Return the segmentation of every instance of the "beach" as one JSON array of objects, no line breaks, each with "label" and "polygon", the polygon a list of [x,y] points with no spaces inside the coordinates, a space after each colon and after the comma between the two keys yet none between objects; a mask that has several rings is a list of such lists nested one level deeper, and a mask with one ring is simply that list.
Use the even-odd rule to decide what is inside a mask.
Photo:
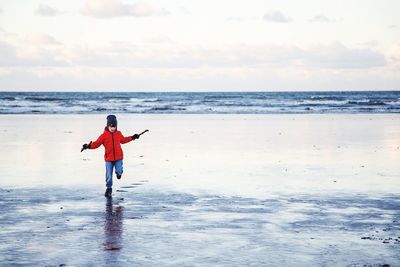
[{"label": "beach", "polygon": [[124,145],[124,173],[121,180],[114,179],[112,201],[103,197],[105,173],[103,149],[80,151],[82,144],[96,140],[104,128],[106,114],[84,115],[0,115],[2,150],[0,161],[2,173],[0,180],[0,265],[69,266],[104,265],[131,266],[381,266],[385,264],[400,266],[400,198],[400,116],[396,114],[118,114],[118,128],[127,136],[149,129],[140,139]]}]

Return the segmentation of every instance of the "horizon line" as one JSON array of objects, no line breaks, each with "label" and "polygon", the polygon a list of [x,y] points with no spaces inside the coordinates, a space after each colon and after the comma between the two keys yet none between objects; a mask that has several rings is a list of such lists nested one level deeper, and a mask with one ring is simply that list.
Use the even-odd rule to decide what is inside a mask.
[{"label": "horizon line", "polygon": [[352,92],[400,92],[400,89],[376,89],[372,90],[368,89],[366,90],[354,89],[349,90],[285,90],[281,91],[265,90],[256,90],[252,91],[242,90],[244,91],[237,90],[227,91],[229,90],[215,91],[194,91],[190,90],[186,91],[177,90],[165,91],[125,91],[127,90],[119,91],[93,90],[81,91],[82,90],[77,91],[55,90],[54,91],[50,90],[44,90],[32,91],[20,90],[0,91],[0,93],[312,93],[310,92],[318,93],[322,93],[337,92],[341,93]]}]

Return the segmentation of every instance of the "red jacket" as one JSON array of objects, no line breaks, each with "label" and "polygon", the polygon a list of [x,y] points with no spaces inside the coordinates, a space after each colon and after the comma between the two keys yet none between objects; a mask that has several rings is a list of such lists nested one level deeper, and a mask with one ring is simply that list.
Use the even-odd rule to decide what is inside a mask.
[{"label": "red jacket", "polygon": [[110,132],[106,127],[103,132],[98,138],[98,139],[90,144],[90,149],[95,149],[102,145],[105,147],[105,153],[104,157],[105,161],[111,161],[122,160],[123,158],[123,152],[120,144],[124,144],[129,142],[133,140],[131,136],[125,137],[123,136],[121,132],[117,130],[113,133]]}]

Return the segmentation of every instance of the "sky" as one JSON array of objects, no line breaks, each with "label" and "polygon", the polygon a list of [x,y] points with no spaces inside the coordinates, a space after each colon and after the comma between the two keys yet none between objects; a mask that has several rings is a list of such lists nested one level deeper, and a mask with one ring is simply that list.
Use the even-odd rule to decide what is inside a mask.
[{"label": "sky", "polygon": [[400,90],[400,0],[350,0],[346,1],[330,0],[195,0],[50,0],[0,0],[0,91],[242,91],[317,91],[346,90]]}]

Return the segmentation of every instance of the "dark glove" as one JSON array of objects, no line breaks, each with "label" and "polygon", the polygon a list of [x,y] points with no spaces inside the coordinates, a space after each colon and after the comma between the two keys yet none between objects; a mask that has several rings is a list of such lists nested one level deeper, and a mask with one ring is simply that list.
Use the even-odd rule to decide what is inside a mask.
[{"label": "dark glove", "polygon": [[92,142],[88,143],[90,144],[83,144],[82,147],[81,152],[87,149],[90,149],[90,146]]},{"label": "dark glove", "polygon": [[135,134],[132,136],[132,140],[139,139],[140,135],[136,134]]}]

